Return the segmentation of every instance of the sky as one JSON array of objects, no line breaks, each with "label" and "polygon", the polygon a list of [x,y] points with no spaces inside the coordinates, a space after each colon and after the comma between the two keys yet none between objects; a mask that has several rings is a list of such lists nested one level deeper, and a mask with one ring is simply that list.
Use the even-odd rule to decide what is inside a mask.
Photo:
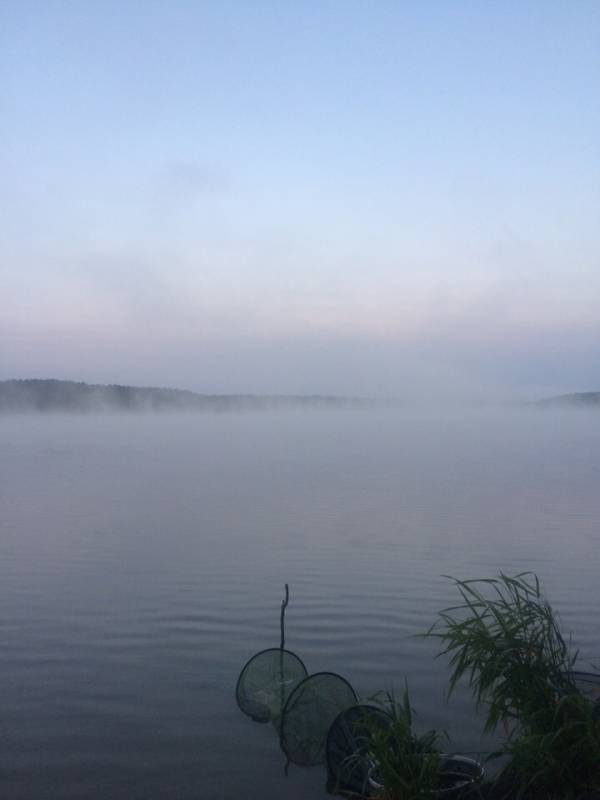
[{"label": "sky", "polygon": [[0,0],[0,379],[40,377],[187,388],[203,392],[316,393],[390,397],[511,398],[600,389],[600,4],[597,0],[360,2],[353,0],[258,0],[83,2]]}]

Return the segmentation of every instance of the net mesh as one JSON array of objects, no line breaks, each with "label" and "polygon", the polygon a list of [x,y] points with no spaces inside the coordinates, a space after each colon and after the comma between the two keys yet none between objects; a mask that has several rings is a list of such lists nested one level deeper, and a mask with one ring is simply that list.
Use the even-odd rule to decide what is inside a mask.
[{"label": "net mesh", "polygon": [[382,709],[375,706],[361,704],[353,706],[339,714],[330,727],[326,744],[326,757],[330,782],[332,790],[368,796],[371,788],[369,778],[373,763],[369,753],[369,745],[373,731],[389,729],[391,717]]},{"label": "net mesh", "polygon": [[320,764],[325,761],[325,755],[327,735],[331,725],[339,713],[356,704],[357,698],[352,686],[338,674],[327,672],[313,674],[300,683],[290,695],[285,706],[281,723],[280,736],[281,746],[289,761],[299,765],[308,766]]},{"label": "net mesh", "polygon": [[236,689],[236,699],[241,710],[257,722],[273,722],[277,725],[286,702],[293,690],[306,678],[308,673],[301,659],[292,652],[278,648],[273,648],[256,653],[241,670]]}]

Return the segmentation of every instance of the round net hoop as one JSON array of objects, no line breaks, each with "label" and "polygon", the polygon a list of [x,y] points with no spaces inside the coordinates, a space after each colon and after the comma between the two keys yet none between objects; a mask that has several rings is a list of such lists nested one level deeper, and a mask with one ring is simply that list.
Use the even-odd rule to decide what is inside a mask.
[{"label": "round net hoop", "polygon": [[305,678],[290,695],[285,705],[281,722],[280,737],[281,746],[289,761],[302,766],[310,766],[324,763],[327,735],[330,727],[335,718],[343,711],[357,703],[357,697],[351,685],[340,675],[329,672],[320,672]]},{"label": "round net hoop", "polygon": [[387,730],[392,722],[390,715],[382,709],[374,705],[359,704],[342,711],[334,720],[329,730],[326,743],[326,757],[329,776],[333,791],[341,791],[364,796],[370,793],[369,779],[373,764],[370,754],[370,741],[374,732]]},{"label": "round net hoop", "polygon": [[278,648],[269,648],[256,654],[246,663],[239,676],[236,687],[236,700],[241,711],[258,722],[278,721],[288,698],[292,692],[308,675],[305,665],[293,652]]}]

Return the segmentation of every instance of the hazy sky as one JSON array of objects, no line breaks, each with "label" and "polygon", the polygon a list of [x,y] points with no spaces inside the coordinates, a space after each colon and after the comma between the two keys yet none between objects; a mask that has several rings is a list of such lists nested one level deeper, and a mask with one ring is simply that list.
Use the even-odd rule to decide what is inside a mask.
[{"label": "hazy sky", "polygon": [[201,2],[0,0],[0,378],[41,376],[108,382],[177,386],[211,392],[310,392],[424,396],[432,392],[504,397],[600,388],[600,8],[598,0],[356,2],[352,0]]}]

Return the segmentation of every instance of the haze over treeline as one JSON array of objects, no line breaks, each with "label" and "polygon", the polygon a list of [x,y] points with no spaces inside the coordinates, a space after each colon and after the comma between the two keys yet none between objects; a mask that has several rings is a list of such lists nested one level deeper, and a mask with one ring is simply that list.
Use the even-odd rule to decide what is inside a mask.
[{"label": "haze over treeline", "polygon": [[[405,405],[401,398],[391,401],[384,401],[380,399],[316,395],[242,395],[204,394],[182,389],[159,387],[140,387],[114,384],[106,385],[55,379],[17,379],[0,382],[0,413],[49,412],[156,411],[225,411],[244,410],[372,407]],[[540,399],[536,402],[541,407],[560,407],[571,406],[600,407],[600,392],[583,392]]]},{"label": "haze over treeline", "polygon": [[224,395],[202,394],[180,389],[153,387],[139,387],[119,385],[97,385],[80,382],[49,379],[0,380],[0,412],[49,412],[53,411],[72,412],[116,411],[217,411],[277,408],[343,407],[373,404],[370,400],[316,395],[294,396]]}]

